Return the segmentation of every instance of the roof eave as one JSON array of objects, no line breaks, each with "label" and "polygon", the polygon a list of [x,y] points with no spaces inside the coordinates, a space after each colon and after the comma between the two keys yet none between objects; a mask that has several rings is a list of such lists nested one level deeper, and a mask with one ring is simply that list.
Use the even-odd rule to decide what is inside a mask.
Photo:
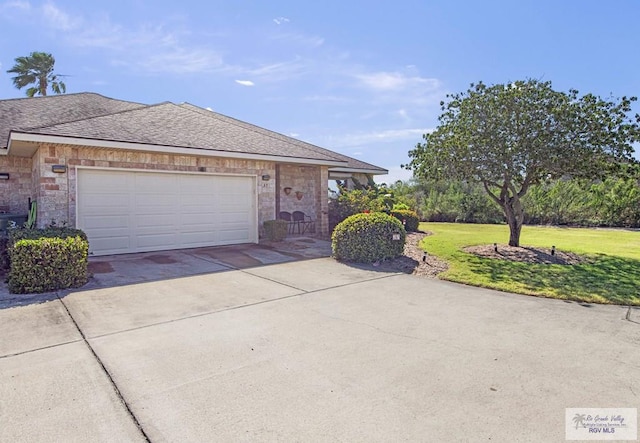
[{"label": "roof eave", "polygon": [[314,159],[310,158],[282,156],[267,154],[259,154],[186,147],[171,146],[117,141],[54,135],[37,134],[17,131],[11,131],[9,138],[8,146],[4,151],[0,148],[0,154],[8,155],[14,143],[52,143],[112,149],[124,149],[148,152],[188,155],[194,155],[208,157],[216,157],[268,161],[313,165],[319,165],[331,167],[344,167],[347,163],[346,161]]},{"label": "roof eave", "polygon": [[389,173],[389,171],[385,169],[376,169],[358,168],[354,168],[341,166],[339,167],[330,167],[329,172],[353,173],[361,173],[375,175],[385,175]]}]

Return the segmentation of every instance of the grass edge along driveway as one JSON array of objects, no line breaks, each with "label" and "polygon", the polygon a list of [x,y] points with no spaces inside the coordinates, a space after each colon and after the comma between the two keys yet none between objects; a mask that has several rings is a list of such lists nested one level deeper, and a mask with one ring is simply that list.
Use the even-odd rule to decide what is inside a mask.
[{"label": "grass edge along driveway", "polygon": [[558,250],[570,251],[588,257],[589,263],[574,265],[531,264],[479,257],[463,251],[463,247],[496,243],[504,245],[508,242],[509,234],[507,225],[491,225],[448,223],[426,223],[422,222],[419,229],[433,233],[422,241],[421,247],[429,253],[449,262],[449,269],[439,275],[441,279],[508,292],[590,303],[616,304],[640,306],[640,231],[588,228],[575,228],[532,226],[523,226],[521,246],[544,247],[549,248],[554,244]]}]

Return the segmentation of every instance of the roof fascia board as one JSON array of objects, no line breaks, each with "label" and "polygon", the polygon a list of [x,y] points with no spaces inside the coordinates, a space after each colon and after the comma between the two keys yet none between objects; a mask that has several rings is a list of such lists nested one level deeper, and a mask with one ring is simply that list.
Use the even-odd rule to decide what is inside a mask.
[{"label": "roof fascia board", "polygon": [[348,162],[337,160],[323,160],[281,156],[265,154],[256,154],[228,151],[212,150],[200,148],[191,148],[146,144],[142,143],[120,142],[106,140],[88,139],[64,136],[57,136],[27,133],[11,131],[8,145],[5,155],[9,153],[12,141],[20,141],[38,143],[51,143],[113,149],[124,149],[160,153],[206,156],[207,157],[217,157],[282,162],[301,164],[307,164],[331,166],[344,166]]},{"label": "roof fascia board", "polygon": [[384,175],[388,174],[388,170],[373,169],[353,168],[346,167],[342,166],[343,167],[330,167],[328,172],[333,172],[356,173],[361,173],[377,175]]}]

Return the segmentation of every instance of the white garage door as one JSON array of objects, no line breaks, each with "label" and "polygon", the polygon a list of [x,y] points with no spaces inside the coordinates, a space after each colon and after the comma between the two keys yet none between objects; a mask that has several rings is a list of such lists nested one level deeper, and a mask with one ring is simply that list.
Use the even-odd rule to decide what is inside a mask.
[{"label": "white garage door", "polygon": [[101,255],[162,250],[257,242],[256,191],[254,177],[167,173],[135,172],[80,169],[77,175],[77,225],[86,232],[90,242],[90,252],[95,255]]}]

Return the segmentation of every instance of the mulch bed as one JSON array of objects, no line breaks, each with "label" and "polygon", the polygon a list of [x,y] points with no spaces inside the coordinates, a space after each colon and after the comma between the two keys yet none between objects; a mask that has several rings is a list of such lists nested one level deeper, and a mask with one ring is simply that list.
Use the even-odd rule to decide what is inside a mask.
[{"label": "mulch bed", "polygon": [[548,248],[520,247],[514,247],[506,245],[498,245],[496,253],[494,245],[482,245],[464,248],[464,251],[484,258],[488,258],[535,264],[575,265],[590,262],[587,258],[574,253],[556,250],[554,255],[552,255],[552,250]]},{"label": "mulch bed", "polygon": [[392,259],[389,259],[379,263],[375,263],[374,267],[379,270],[393,272],[401,272],[429,278],[436,278],[438,274],[448,269],[447,263],[435,257],[425,253],[419,246],[421,240],[432,233],[424,232],[411,232],[407,233],[403,256]]}]

